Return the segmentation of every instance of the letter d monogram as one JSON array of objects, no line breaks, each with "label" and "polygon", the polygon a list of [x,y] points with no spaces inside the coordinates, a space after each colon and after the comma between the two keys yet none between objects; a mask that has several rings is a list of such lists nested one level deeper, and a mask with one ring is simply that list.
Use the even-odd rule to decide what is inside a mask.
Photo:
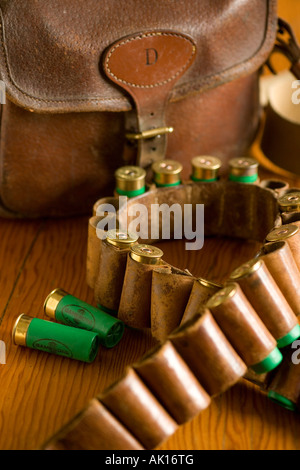
[{"label": "letter d monogram", "polygon": [[157,61],[158,57],[158,53],[156,49],[152,48],[148,48],[147,50],[146,48],[146,65],[154,65]]}]

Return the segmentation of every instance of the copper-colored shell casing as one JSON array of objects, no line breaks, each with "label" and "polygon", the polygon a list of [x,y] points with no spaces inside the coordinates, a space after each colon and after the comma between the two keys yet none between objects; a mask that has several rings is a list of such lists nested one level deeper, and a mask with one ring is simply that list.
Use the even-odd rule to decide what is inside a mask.
[{"label": "copper-colored shell casing", "polygon": [[271,275],[262,259],[254,259],[240,267],[232,273],[231,277],[241,288],[243,292],[252,306],[272,335],[277,340],[288,334],[298,323],[297,318],[284,296]]},{"label": "copper-colored shell casing", "polygon": [[144,450],[144,448],[120,422],[96,399],[93,399],[83,411],[79,414],[64,428],[57,434],[52,437],[44,446],[42,450]]},{"label": "copper-colored shell casing", "polygon": [[182,424],[190,420],[201,411],[209,406],[211,400],[209,396],[200,384],[185,362],[178,353],[170,341],[166,341],[157,351],[151,353],[134,366],[136,371],[178,424]]},{"label": "copper-colored shell casing", "polygon": [[226,390],[235,383],[246,373],[247,367],[227,339],[215,321],[210,311],[206,309],[202,314],[195,317],[168,337],[210,396],[218,395]]},{"label": "copper-colored shell casing", "polygon": [[272,276],[276,282],[293,311],[297,316],[300,315],[300,299],[298,294],[300,291],[300,273],[298,269],[294,258],[290,248],[286,241],[280,241],[278,242],[268,243],[263,246],[261,258],[263,260]]},{"label": "copper-colored shell casing", "polygon": [[99,396],[100,401],[111,411],[136,438],[140,442],[143,444],[146,449],[152,449],[160,444],[176,431],[178,425],[176,423],[150,391],[132,368],[129,368],[124,377],[110,387]]},{"label": "copper-colored shell casing", "polygon": [[262,361],[276,348],[277,342],[268,330],[251,305],[237,283],[228,284],[228,285],[216,294],[208,301],[207,306],[211,311],[218,324],[232,345],[244,361],[248,367],[258,364]]}]

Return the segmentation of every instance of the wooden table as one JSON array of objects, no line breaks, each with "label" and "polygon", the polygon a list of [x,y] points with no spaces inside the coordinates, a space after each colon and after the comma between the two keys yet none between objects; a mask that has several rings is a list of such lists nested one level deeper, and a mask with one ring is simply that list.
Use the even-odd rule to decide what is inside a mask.
[{"label": "wooden table", "polygon": [[[12,328],[16,318],[21,313],[44,318],[43,303],[48,293],[56,287],[60,287],[83,300],[94,304],[93,293],[88,287],[85,280],[86,249],[88,217],[68,219],[23,221],[0,220],[0,339],[6,344],[6,364],[0,364],[0,450],[37,449],[55,432],[65,424],[93,398],[120,376],[127,365],[131,364],[153,346],[153,342],[148,334],[128,329],[119,345],[111,350],[101,349],[95,363],[87,364],[13,345],[11,339]],[[243,380],[230,390],[214,399],[210,407],[186,425],[182,426],[160,449],[192,450],[201,449],[300,449],[300,420],[299,416],[274,404],[252,384]],[[237,266],[252,257],[258,247],[254,242],[207,239],[203,249],[197,252],[186,252],[182,241],[160,243],[167,261],[178,267],[187,268],[195,275],[221,281]],[[300,16],[298,0],[281,0],[279,4],[279,14],[290,21],[300,35],[299,26],[295,22]]]},{"label": "wooden table", "polygon": [[[43,303],[46,296],[54,288],[60,286],[77,297],[93,304],[93,293],[87,286],[85,280],[86,241],[87,235],[87,217],[61,220],[31,221],[1,221],[0,230],[1,235],[0,254],[1,265],[0,274],[1,293],[0,298],[1,320],[0,337],[6,344],[6,365],[0,365],[0,449],[35,449],[85,406],[91,398],[97,395],[121,375],[126,365],[131,364],[152,346],[153,342],[148,334],[127,330],[120,344],[111,350],[101,349],[95,363],[87,364],[13,345],[11,341],[11,333],[15,319],[21,313],[44,318]],[[267,399],[256,387],[244,380],[212,401],[212,405],[191,422],[181,427],[160,449],[296,449],[300,447],[300,421],[298,416],[281,408]],[[184,251],[183,241],[164,242],[159,245],[164,251],[166,260],[188,269],[194,274],[221,281],[238,265],[252,257],[258,247],[257,243],[220,239],[206,239],[203,249],[194,253]]]}]

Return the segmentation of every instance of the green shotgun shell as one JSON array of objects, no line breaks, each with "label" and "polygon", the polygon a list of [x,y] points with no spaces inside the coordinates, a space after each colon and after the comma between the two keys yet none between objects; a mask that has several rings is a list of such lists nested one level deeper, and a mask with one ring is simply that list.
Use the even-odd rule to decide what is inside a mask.
[{"label": "green shotgun shell", "polygon": [[118,168],[115,173],[116,189],[117,194],[125,196],[129,198],[137,196],[145,193],[146,189],[146,172],[143,168],[136,166],[126,166]]},{"label": "green shotgun shell", "polygon": [[195,156],[191,161],[192,168],[192,172],[191,179],[196,182],[213,182],[218,180],[218,173],[221,166],[221,160],[216,157],[210,156]]},{"label": "green shotgun shell", "polygon": [[99,346],[99,339],[97,334],[89,331],[81,330],[38,318],[33,318],[29,316],[22,314],[17,319],[14,326],[12,336],[15,344],[42,351],[90,363],[94,361],[98,352]]},{"label": "green shotgun shell", "polygon": [[171,160],[160,160],[162,161],[157,161],[152,164],[153,177],[155,185],[158,187],[167,187],[179,185],[181,184],[181,174],[183,167],[179,162]]},{"label": "green shotgun shell", "polygon": [[229,164],[230,169],[229,180],[232,181],[242,183],[255,183],[258,179],[258,163],[255,159],[247,157],[242,157],[238,158],[230,159]]},{"label": "green shotgun shell", "polygon": [[123,335],[125,327],[124,322],[112,316],[100,309],[92,306],[85,302],[69,294],[62,289],[57,288],[48,295],[44,303],[44,311],[47,316],[69,326],[86,330],[91,331],[97,334],[99,338],[100,344],[107,348],[111,348],[118,344]]}]

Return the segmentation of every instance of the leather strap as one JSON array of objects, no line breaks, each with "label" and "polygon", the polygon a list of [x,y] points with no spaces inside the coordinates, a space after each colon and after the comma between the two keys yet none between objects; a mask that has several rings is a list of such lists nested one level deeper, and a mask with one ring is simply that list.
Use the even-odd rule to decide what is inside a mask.
[{"label": "leather strap", "polygon": [[298,43],[295,35],[290,25],[284,20],[279,18],[278,21],[278,31],[274,51],[280,52],[284,54],[288,58],[291,63],[291,67],[290,69],[297,79],[300,79],[300,47]]},{"label": "leather strap", "polygon": [[289,23],[280,18],[278,18],[277,34],[275,44],[270,56],[266,63],[269,68],[273,74],[277,74],[272,64],[271,60],[273,53],[280,53],[286,56],[290,63],[290,70],[294,75],[298,79],[300,79],[300,47],[298,43],[295,35]]},{"label": "leather strap", "polygon": [[[192,64],[196,55],[196,45],[192,39],[180,33],[172,31],[148,31],[120,39],[109,47],[104,57],[103,66],[105,73],[110,79],[129,93],[135,102],[136,108],[136,116],[128,112],[129,121],[127,131],[127,137],[129,141],[137,142],[138,152],[136,164],[145,167],[149,167],[153,161],[163,159],[165,155],[168,132],[172,132],[172,128],[166,127],[165,112],[170,93],[176,82],[188,69]],[[124,158],[128,161],[128,157]]]}]

